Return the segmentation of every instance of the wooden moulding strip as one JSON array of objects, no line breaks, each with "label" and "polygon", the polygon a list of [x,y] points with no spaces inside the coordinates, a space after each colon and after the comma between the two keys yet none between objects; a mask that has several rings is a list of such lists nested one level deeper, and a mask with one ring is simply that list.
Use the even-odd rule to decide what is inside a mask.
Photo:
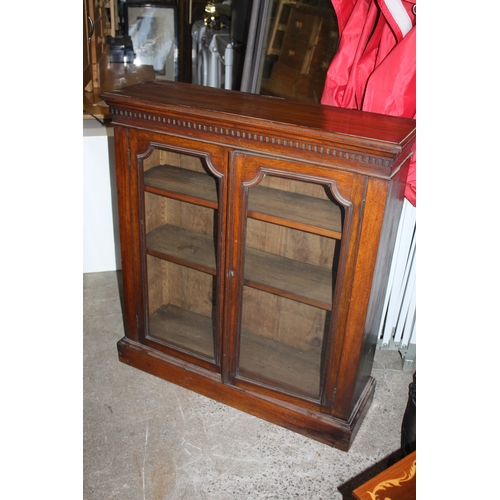
[{"label": "wooden moulding strip", "polygon": [[[177,118],[172,118],[177,110],[159,109],[151,112],[135,111],[132,107],[122,108],[109,108],[113,116],[112,124],[142,128],[145,122],[156,131],[184,138],[193,129],[198,131],[198,140],[261,153],[265,151],[293,160],[297,158],[297,151],[307,151],[310,156],[310,161],[340,170],[387,179],[391,178],[394,170],[394,158],[406,154],[399,145],[387,152],[384,151],[386,144],[376,141],[354,143],[351,148],[346,149],[345,138],[326,143],[323,134],[306,140],[299,130],[294,136],[290,130],[284,138],[271,130],[258,133],[247,131],[243,124],[237,124],[241,128],[219,127],[220,119],[210,121],[196,113],[191,119],[187,119],[184,113]],[[404,142],[410,142],[413,137],[410,133]]]},{"label": "wooden moulding strip", "polygon": [[[179,121],[188,128],[200,130],[194,123],[188,123],[191,118],[198,120],[204,119],[220,126],[222,120],[230,133],[234,127],[242,127],[264,134],[286,130],[288,137],[296,136],[313,140],[318,139],[318,143],[340,144],[358,151],[365,151],[386,156],[388,160],[398,155],[415,134],[415,120],[309,103],[302,103],[283,99],[199,86],[178,82],[159,81],[155,80],[116,91],[102,94],[102,98],[111,106],[127,106],[134,114],[134,109],[154,122],[162,119],[159,115],[174,116],[176,110],[180,112]],[[126,110],[118,108],[117,113]]]}]

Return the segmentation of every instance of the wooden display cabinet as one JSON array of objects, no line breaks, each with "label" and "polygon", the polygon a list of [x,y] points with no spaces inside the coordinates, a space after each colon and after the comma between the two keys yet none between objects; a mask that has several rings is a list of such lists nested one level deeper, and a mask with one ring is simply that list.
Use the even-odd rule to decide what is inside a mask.
[{"label": "wooden display cabinet", "polygon": [[109,106],[115,128],[115,138],[124,292],[125,337],[117,343],[120,361],[247,412],[343,450],[347,451],[372,399],[375,385],[371,372],[383,302],[402,203],[408,164],[415,135],[415,121],[176,82],[153,81],[102,94]]}]

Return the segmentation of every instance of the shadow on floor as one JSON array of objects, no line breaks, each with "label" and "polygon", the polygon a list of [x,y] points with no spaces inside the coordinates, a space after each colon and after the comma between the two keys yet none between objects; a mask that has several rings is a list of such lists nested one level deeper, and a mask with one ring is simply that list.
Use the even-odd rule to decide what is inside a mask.
[{"label": "shadow on floor", "polygon": [[390,467],[402,458],[403,458],[402,450],[397,450],[380,461],[372,465],[372,466],[343,484],[338,486],[338,490],[342,495],[344,500],[356,500],[352,492],[357,488]]}]

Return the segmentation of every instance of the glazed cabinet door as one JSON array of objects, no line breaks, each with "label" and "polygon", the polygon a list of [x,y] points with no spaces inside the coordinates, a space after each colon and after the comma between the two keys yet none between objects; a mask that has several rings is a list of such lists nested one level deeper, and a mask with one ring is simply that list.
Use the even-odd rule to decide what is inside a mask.
[{"label": "glazed cabinet door", "polygon": [[229,275],[231,279],[231,294],[240,307],[234,309],[229,320],[231,334],[228,379],[236,385],[324,412],[331,412],[337,373],[334,360],[342,339],[336,332],[340,330],[348,304],[349,280],[352,276],[353,261],[349,258],[356,244],[356,235],[364,182],[353,174],[338,172],[334,175],[330,169],[240,153],[234,153],[231,174],[231,205],[239,214],[230,218]]},{"label": "glazed cabinet door", "polygon": [[225,225],[223,216],[225,174],[220,151],[214,147],[200,151],[190,140],[169,138],[167,143],[164,136],[134,130],[131,141],[132,163],[137,173],[139,252],[139,274],[137,283],[144,289],[138,296],[139,321],[138,342],[211,370],[220,372],[220,343],[222,296],[216,292],[222,288],[224,253],[224,237]]}]

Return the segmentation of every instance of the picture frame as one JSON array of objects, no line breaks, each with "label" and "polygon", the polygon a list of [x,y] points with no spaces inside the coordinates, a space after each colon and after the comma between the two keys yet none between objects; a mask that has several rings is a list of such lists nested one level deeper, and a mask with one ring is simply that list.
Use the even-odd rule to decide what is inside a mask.
[{"label": "picture frame", "polygon": [[132,40],[135,57],[134,64],[139,65],[152,65],[157,78],[169,80],[178,81],[178,34],[177,5],[163,2],[128,2],[124,4],[125,10],[125,27],[128,35]]}]

